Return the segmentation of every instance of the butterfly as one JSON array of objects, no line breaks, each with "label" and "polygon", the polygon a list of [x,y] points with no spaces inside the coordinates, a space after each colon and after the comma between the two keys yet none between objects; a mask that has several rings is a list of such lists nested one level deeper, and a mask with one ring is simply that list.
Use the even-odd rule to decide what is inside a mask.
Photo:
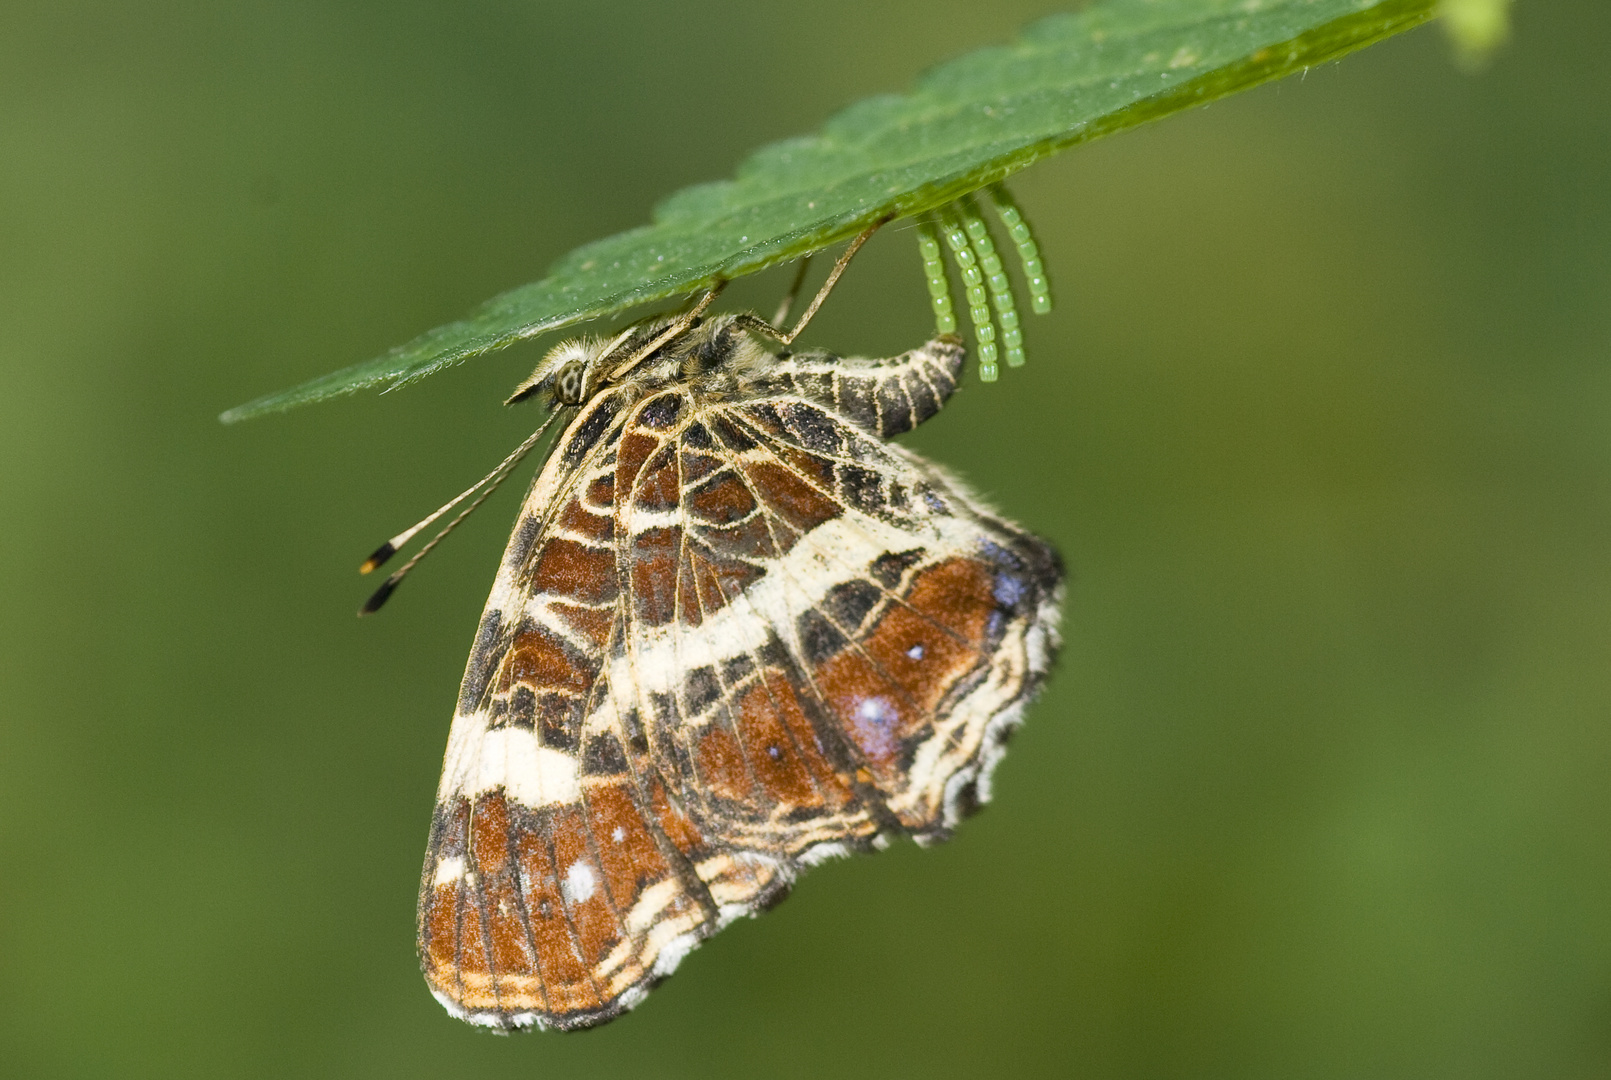
[{"label": "butterfly", "polygon": [[771,351],[765,339],[792,340],[752,314],[701,317],[715,290],[691,314],[642,322],[610,341],[581,338],[554,348],[512,398],[538,397],[564,425],[524,501],[476,633],[456,706],[432,821],[418,904],[419,955],[430,990],[454,1016],[495,1029],[584,1029],[631,1009],[705,937],[780,900],[803,869],[826,858],[883,847],[896,835],[934,843],[989,797],[991,772],[1056,654],[1063,568],[1051,546],[995,514],[957,478],[890,440],[934,416],[957,386],[966,350],[949,334],[888,360]]}]

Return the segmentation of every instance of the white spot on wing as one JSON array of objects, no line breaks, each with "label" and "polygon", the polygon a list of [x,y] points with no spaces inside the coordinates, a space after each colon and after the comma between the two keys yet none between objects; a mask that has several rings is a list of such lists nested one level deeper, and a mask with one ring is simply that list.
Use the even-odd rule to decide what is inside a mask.
[{"label": "white spot on wing", "polygon": [[882,696],[872,696],[861,699],[857,704],[850,718],[855,740],[863,749],[880,757],[885,757],[895,754],[899,748],[897,734],[899,714],[889,699]]},{"label": "white spot on wing", "polygon": [[455,856],[439,861],[433,880],[433,887],[439,887],[457,882],[463,877],[465,866],[463,857]]},{"label": "white spot on wing", "polygon": [[573,904],[584,902],[593,896],[597,887],[597,880],[592,868],[579,860],[570,867],[561,883],[561,890],[566,900]]},{"label": "white spot on wing", "polygon": [[858,719],[877,724],[888,724],[894,722],[897,718],[897,714],[889,700],[881,695],[862,699],[856,709],[856,715]]}]

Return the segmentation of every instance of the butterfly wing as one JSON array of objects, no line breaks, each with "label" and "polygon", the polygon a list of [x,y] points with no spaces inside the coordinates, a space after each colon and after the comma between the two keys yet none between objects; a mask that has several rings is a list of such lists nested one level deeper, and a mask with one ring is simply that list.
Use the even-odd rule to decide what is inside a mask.
[{"label": "butterfly wing", "polygon": [[478,631],[453,726],[422,880],[419,943],[428,983],[452,1013],[489,1027],[588,1027],[629,1009],[703,937],[782,896],[801,866],[900,830],[935,840],[987,793],[988,771],[1051,660],[1061,569],[1048,546],[987,512],[963,486],[926,461],[881,440],[932,415],[955,385],[961,346],[940,341],[889,362],[802,357],[778,363],[738,394],[702,399],[682,383],[638,401],[623,395],[594,401],[572,422],[529,494]]},{"label": "butterfly wing", "polygon": [[[934,414],[952,387],[963,355],[959,344],[940,340],[892,361],[797,360],[781,364],[735,400],[703,406],[669,392],[652,416],[675,434],[627,433],[617,511],[630,612],[626,655],[616,662],[619,683],[635,687],[653,762],[699,828],[784,882],[803,864],[898,829],[924,840],[943,838],[969,809],[988,798],[989,772],[1052,660],[1062,577],[1060,562],[1048,545],[989,512],[967,488],[931,463],[882,440]],[[770,898],[770,883],[757,889],[756,904]]]},{"label": "butterfly wing", "polygon": [[684,855],[687,826],[666,799],[663,785],[630,774],[626,753],[632,742],[615,703],[627,692],[611,683],[607,659],[625,637],[613,519],[613,477],[623,421],[620,400],[607,397],[584,410],[565,432],[526,499],[479,627],[454,718],[426,856],[419,905],[419,949],[428,985],[450,1012],[472,1022],[501,1029],[537,1026],[575,1028],[602,1022],[631,1006],[717,912]]}]

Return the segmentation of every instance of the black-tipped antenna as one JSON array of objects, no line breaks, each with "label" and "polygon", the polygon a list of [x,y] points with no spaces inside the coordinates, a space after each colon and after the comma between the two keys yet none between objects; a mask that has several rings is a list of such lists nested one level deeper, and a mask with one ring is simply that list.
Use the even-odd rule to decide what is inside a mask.
[{"label": "black-tipped antenna", "polygon": [[552,416],[539,427],[537,431],[490,472],[475,484],[425,518],[406,530],[393,537],[376,549],[360,566],[359,573],[367,575],[388,561],[403,546],[415,536],[471,495],[517,463],[528,452],[552,421]]},{"label": "black-tipped antenna", "polygon": [[379,589],[367,600],[358,613],[360,617],[377,611],[387,600],[406,574],[428,553],[488,498],[508,476],[519,462],[536,444],[558,416],[557,412],[552,414],[518,447],[482,480],[420,522],[385,543],[361,565],[360,572],[366,575],[385,562],[404,544],[478,489],[485,489],[476,498],[400,568],[389,576]]},{"label": "black-tipped antenna", "polygon": [[383,584],[364,604],[360,609],[358,613],[360,617],[376,612],[385,603],[400,580],[400,575],[393,573]]}]

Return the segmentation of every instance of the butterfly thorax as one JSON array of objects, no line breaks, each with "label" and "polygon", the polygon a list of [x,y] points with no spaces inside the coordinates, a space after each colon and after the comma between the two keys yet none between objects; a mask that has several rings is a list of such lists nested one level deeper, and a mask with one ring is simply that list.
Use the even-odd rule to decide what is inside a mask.
[{"label": "butterfly thorax", "polygon": [[723,315],[702,321],[629,366],[629,361],[668,329],[674,321],[661,316],[638,323],[612,339],[577,338],[556,346],[512,395],[511,403],[536,396],[552,409],[589,404],[601,394],[609,394],[624,405],[670,385],[684,386],[697,397],[727,397],[744,393],[746,381],[780,359],[737,325],[741,315]]}]

